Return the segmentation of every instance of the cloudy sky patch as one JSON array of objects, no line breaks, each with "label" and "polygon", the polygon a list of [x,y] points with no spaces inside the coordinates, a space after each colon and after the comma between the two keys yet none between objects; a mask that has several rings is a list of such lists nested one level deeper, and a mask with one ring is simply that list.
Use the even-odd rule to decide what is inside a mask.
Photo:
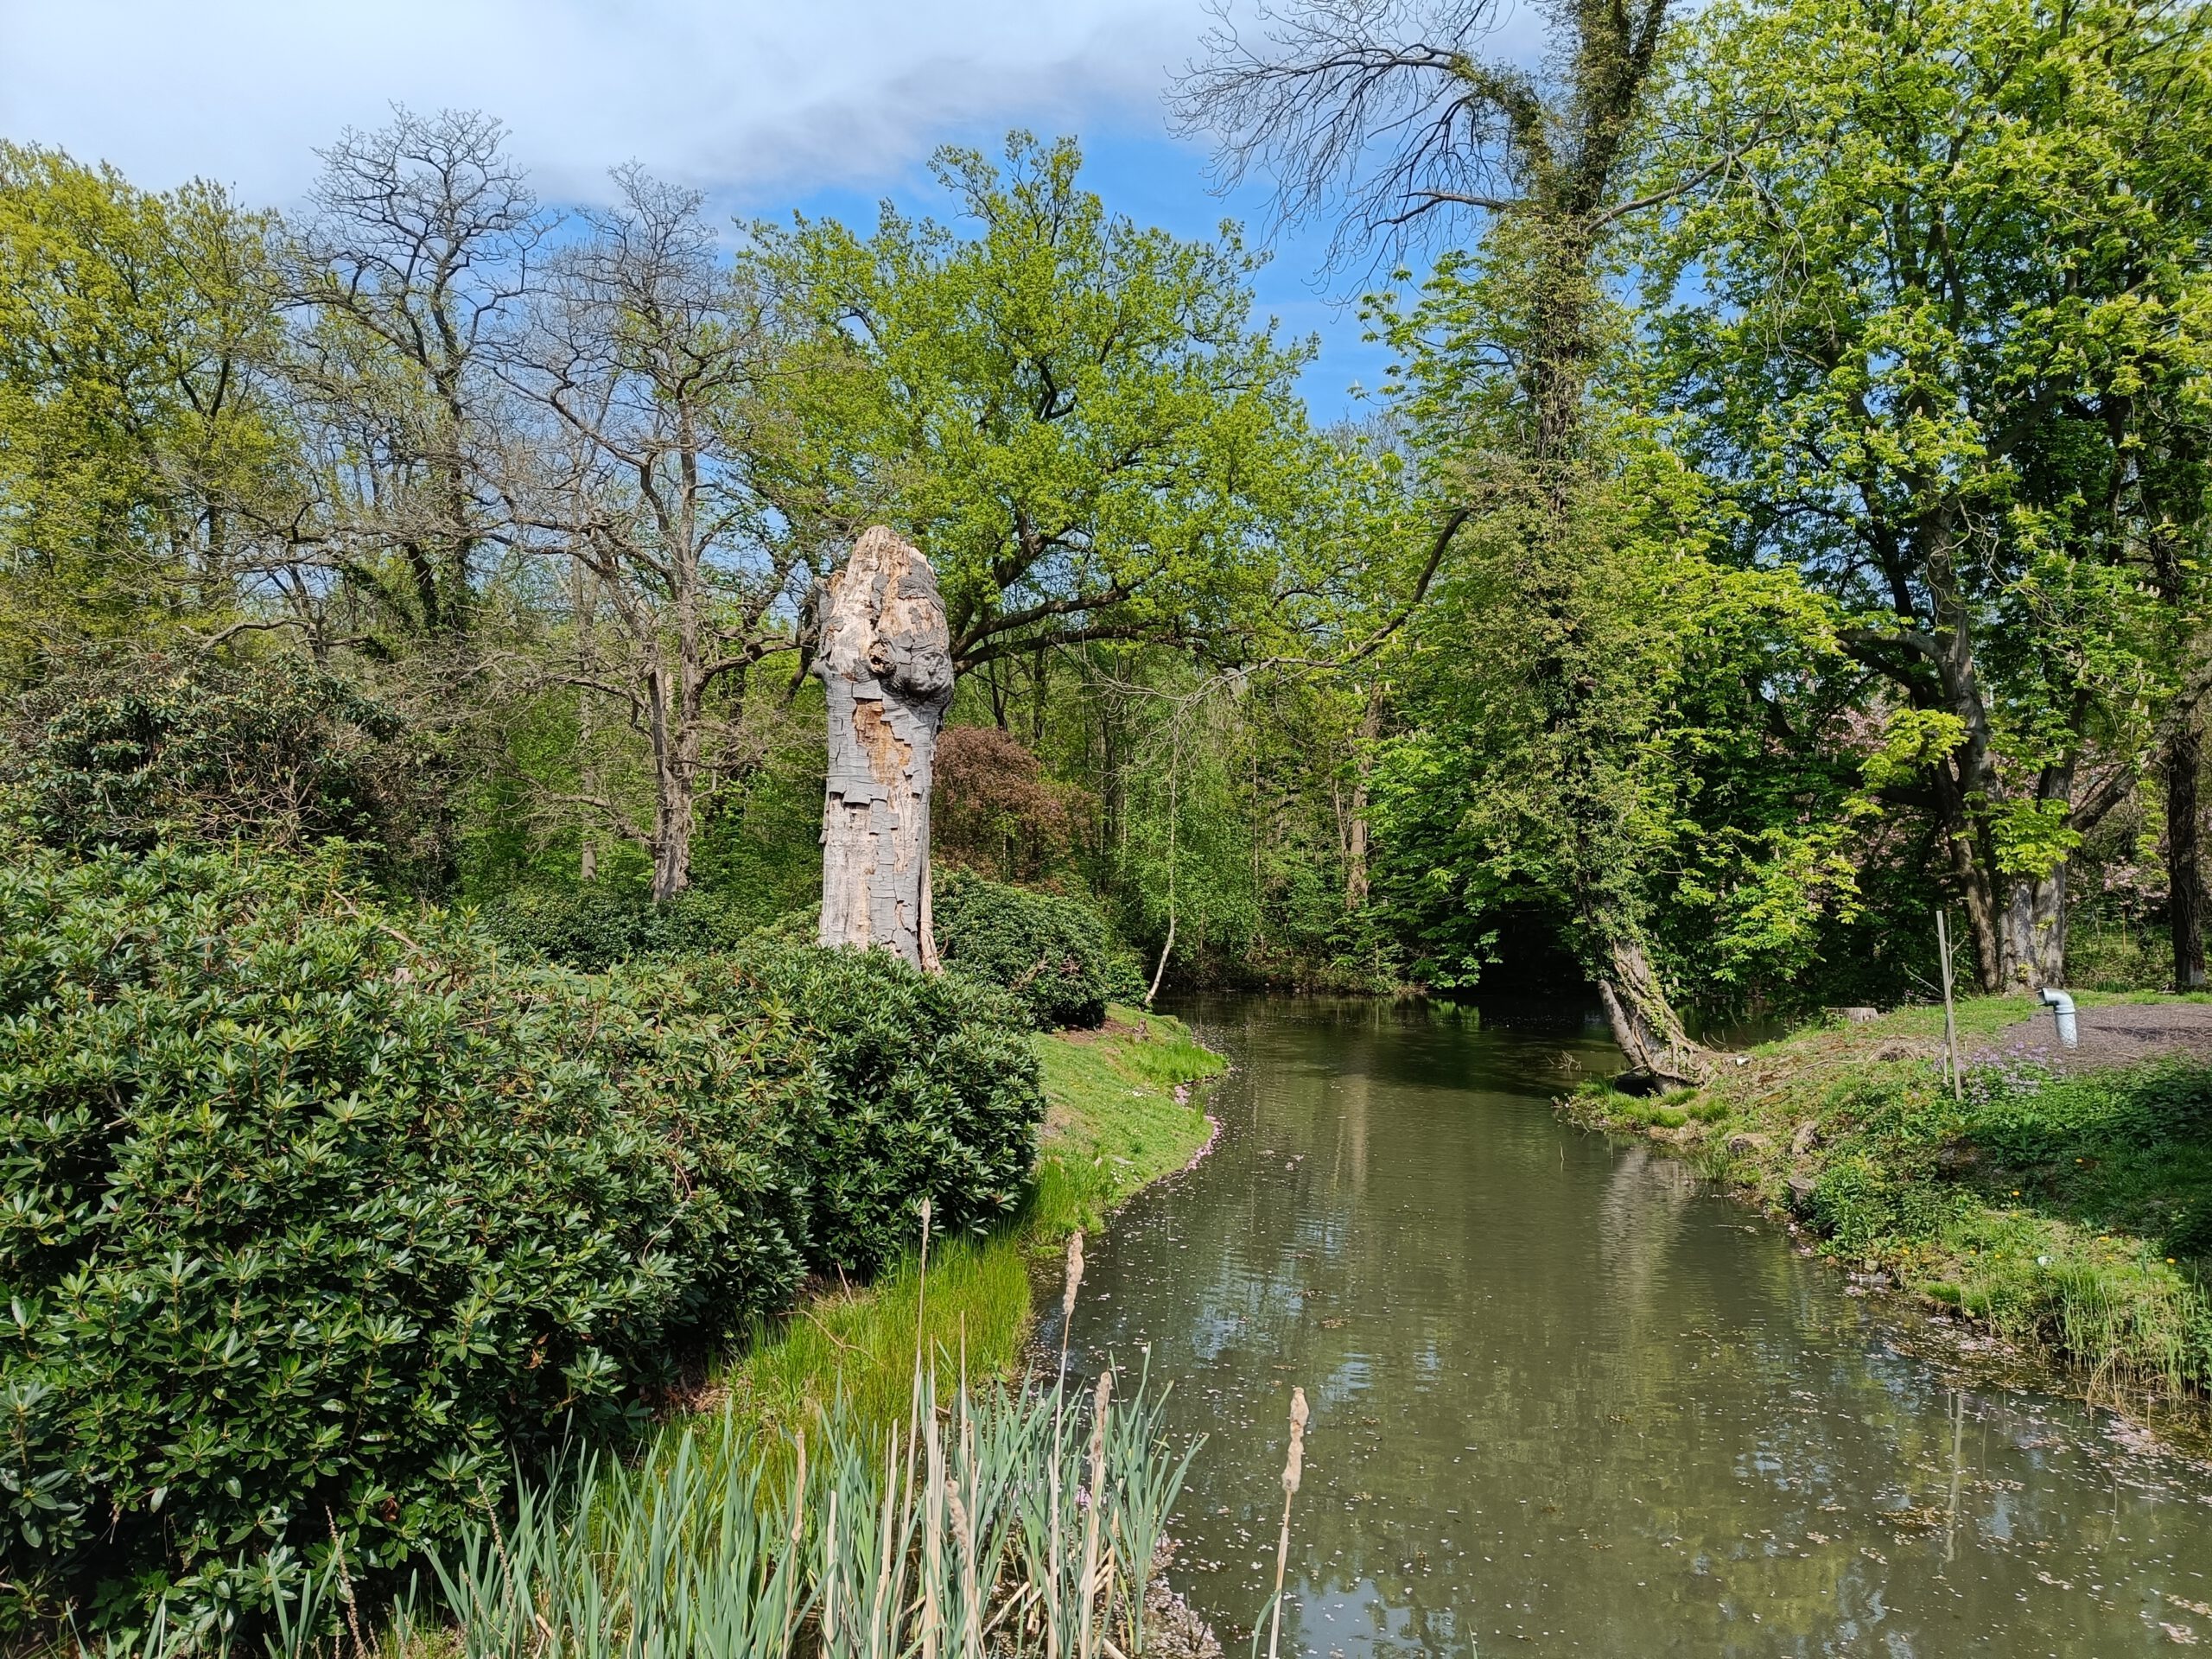
[{"label": "cloudy sky patch", "polygon": [[601,194],[610,162],[637,158],[657,172],[765,207],[795,189],[872,183],[912,166],[946,134],[1023,122],[1056,131],[1105,124],[1159,132],[1164,80],[1192,54],[1206,20],[1198,0],[386,0],[341,5],[298,0],[0,0],[0,130],[109,160],[148,186],[210,175],[261,201],[296,200],[315,170],[312,150],[346,124],[378,125],[391,104],[481,108],[504,118],[545,194],[575,199]]}]

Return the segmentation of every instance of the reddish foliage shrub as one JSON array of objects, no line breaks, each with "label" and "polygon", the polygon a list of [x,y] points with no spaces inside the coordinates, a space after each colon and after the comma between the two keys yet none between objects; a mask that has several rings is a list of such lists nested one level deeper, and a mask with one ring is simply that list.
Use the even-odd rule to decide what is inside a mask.
[{"label": "reddish foliage shrub", "polygon": [[993,727],[955,727],[943,732],[936,752],[931,825],[935,853],[945,861],[990,871],[1008,880],[1042,874],[1070,851],[1087,798],[1078,790],[1046,779],[1039,758],[1008,733]]}]

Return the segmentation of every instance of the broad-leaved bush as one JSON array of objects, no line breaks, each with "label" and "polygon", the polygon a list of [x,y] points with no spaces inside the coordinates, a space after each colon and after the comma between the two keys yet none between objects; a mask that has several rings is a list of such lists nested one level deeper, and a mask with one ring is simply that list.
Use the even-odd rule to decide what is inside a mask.
[{"label": "broad-leaved bush", "polygon": [[1109,1001],[1140,1001],[1145,990],[1138,965],[1099,914],[1080,901],[1062,895],[991,882],[961,869],[938,872],[931,887],[935,938],[942,961],[956,975],[1001,988],[1017,997],[1037,1028],[1096,1027],[1103,1022]]},{"label": "broad-leaved bush", "polygon": [[87,859],[21,849],[0,873],[0,1266],[10,1299],[0,1330],[0,1541],[12,1624],[130,1623],[156,1597],[208,1632],[256,1618],[340,1539],[355,1581],[387,1580],[499,1501],[512,1474],[564,1440],[623,1427],[683,1359],[785,1304],[808,1270],[866,1274],[911,1244],[925,1196],[941,1228],[982,1228],[1019,1203],[1042,1109],[1034,1052],[1008,998],[950,976],[926,977],[887,955],[763,944],[594,976],[508,957],[483,932],[436,910],[387,911],[349,891],[338,866],[169,848]]},{"label": "broad-leaved bush", "polygon": [[720,896],[693,888],[657,903],[644,883],[601,880],[560,888],[518,888],[484,909],[480,918],[486,930],[510,949],[591,972],[636,959],[728,950],[751,932],[751,926]]}]

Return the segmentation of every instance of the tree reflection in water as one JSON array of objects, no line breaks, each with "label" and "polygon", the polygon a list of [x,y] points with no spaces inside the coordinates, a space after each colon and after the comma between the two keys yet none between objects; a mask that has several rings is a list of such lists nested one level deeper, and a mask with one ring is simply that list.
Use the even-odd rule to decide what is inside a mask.
[{"label": "tree reflection in water", "polygon": [[1561,1052],[1595,1070],[1609,1057],[1571,1009],[1562,1025],[1500,1029],[1391,1004],[1237,999],[1187,1009],[1239,1065],[1217,1097],[1225,1137],[1199,1168],[1138,1200],[1096,1244],[1073,1340],[1085,1366],[1146,1349],[1154,1376],[1173,1380],[1173,1426],[1211,1436],[1185,1493],[1175,1580],[1234,1645],[1270,1592],[1287,1392],[1302,1383],[1315,1411],[1292,1555],[1284,1648],[1319,1654],[1467,1653],[1481,1643],[1610,1654],[2153,1653],[2167,1645],[2160,1622],[2178,1618],[2212,1641],[2212,1620],[2173,1608],[2212,1597],[2212,1478],[2184,1463],[2121,1451],[2084,1409],[2027,1395],[1954,1395],[1929,1366],[1891,1351],[1830,1271],[1644,1147],[1616,1147],[1560,1125],[1548,1103],[1571,1083]]}]

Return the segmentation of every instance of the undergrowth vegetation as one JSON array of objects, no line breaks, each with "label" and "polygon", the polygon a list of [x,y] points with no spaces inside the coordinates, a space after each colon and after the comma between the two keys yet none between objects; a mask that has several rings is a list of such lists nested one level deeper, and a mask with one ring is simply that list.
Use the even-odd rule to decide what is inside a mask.
[{"label": "undergrowth vegetation", "polygon": [[1033,1257],[1078,1228],[1097,1227],[1110,1209],[1138,1189],[1183,1166],[1209,1140],[1211,1122],[1182,1087],[1220,1072],[1225,1063],[1174,1019],[1117,1007],[1103,1032],[1037,1037],[1047,1110],[1031,1195],[1017,1222],[983,1238],[932,1241],[929,1255],[926,1299],[920,1294],[919,1263],[911,1253],[870,1284],[830,1286],[763,1328],[715,1380],[722,1409],[748,1431],[797,1432],[841,1395],[858,1421],[885,1428],[906,1412],[915,1353],[938,1353],[975,1378],[1006,1376],[1016,1367],[1032,1320]]},{"label": "undergrowth vegetation", "polygon": [[1109,1001],[1141,1000],[1145,988],[1136,961],[1116,939],[1105,919],[1090,906],[1064,895],[992,882],[963,870],[941,872],[933,881],[932,901],[938,948],[948,970],[1003,988],[1020,1001],[1038,1029],[1096,1027],[1105,1020]]},{"label": "undergrowth vegetation", "polygon": [[673,1381],[683,1358],[787,1305],[806,1273],[867,1276],[905,1249],[925,1198],[948,1235],[980,1235],[1017,1213],[1043,1108],[1033,1045],[1002,995],[949,976],[923,976],[887,955],[760,946],[593,975],[510,959],[461,919],[437,911],[393,912],[355,894],[337,865],[164,848],[142,859],[106,852],[80,863],[22,849],[0,873],[0,1113],[7,1127],[0,1262],[11,1296],[0,1354],[0,1490],[11,1625],[127,1625],[158,1601],[183,1621],[251,1619],[341,1548],[355,1576],[372,1585],[479,1518],[548,1446],[633,1423],[643,1390]]},{"label": "undergrowth vegetation", "polygon": [[[1815,1232],[1830,1254],[1861,1271],[1878,1271],[2005,1336],[2041,1346],[2088,1369],[2095,1382],[2183,1394],[2212,1387],[2212,1066],[2179,1056],[2106,1070],[2054,1073],[2015,1058],[1970,1065],[1959,1099],[1940,1074],[1941,1010],[1915,1009],[1847,1031],[1815,1033],[1755,1050],[1743,1065],[1723,1065],[1709,1088],[1638,1101],[1591,1084],[1570,1103],[1576,1116],[1616,1130],[1644,1132],[1689,1150],[1710,1173],[1746,1188]],[[1961,1005],[1959,1020],[1967,1050],[2028,1011],[2020,1001],[1981,998]]]},{"label": "undergrowth vegetation", "polygon": [[486,931],[513,950],[588,971],[601,971],[627,960],[731,949],[747,937],[755,925],[717,893],[692,888],[657,903],[642,881],[606,879],[565,887],[518,887],[484,908],[480,916]]}]

